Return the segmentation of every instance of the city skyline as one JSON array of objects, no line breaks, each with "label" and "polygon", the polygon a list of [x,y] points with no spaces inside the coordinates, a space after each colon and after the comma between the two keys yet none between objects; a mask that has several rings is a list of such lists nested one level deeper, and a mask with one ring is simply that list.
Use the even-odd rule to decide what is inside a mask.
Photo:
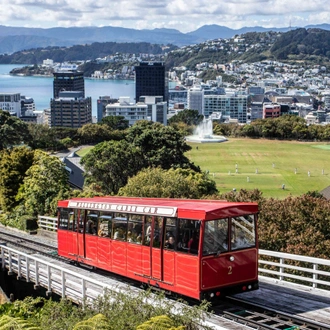
[{"label": "city skyline", "polygon": [[213,24],[221,25],[234,29],[251,26],[261,26],[266,28],[277,27],[301,27],[314,24],[330,23],[330,10],[325,0],[317,0],[308,2],[293,0],[289,2],[282,0],[232,0],[226,1],[220,0],[179,0],[175,1],[165,0],[156,0],[152,2],[144,0],[129,1],[125,0],[113,0],[110,7],[108,1],[101,0],[97,2],[89,0],[80,1],[72,0],[12,0],[11,2],[0,0],[1,12],[0,25],[11,26],[48,28],[55,27],[110,26],[140,29],[169,28],[176,29],[184,33],[193,31],[204,25]]}]

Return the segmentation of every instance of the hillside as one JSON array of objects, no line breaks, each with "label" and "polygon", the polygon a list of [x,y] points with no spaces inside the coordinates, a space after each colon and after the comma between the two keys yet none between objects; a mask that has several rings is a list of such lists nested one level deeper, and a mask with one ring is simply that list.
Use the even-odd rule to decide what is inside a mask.
[{"label": "hillside", "polygon": [[[93,60],[118,53],[142,54],[164,54],[164,50],[160,45],[143,42],[137,43],[125,43],[108,42],[104,43],[93,43],[89,45],[78,45],[70,47],[52,47],[32,49],[29,50],[16,52],[10,55],[0,55],[0,64],[17,64],[21,63],[32,64],[41,64],[43,60],[50,59],[59,63],[67,61],[82,61]],[[174,46],[168,46],[167,51],[178,48]]]},{"label": "hillside", "polygon": [[[183,66],[194,70],[197,64],[205,62],[215,64],[224,64],[234,60],[250,63],[266,60],[288,61],[292,63],[303,61],[307,64],[330,65],[330,31],[315,28],[305,29],[302,28],[283,33],[279,32],[250,32],[228,39],[217,39],[194,45],[179,47],[171,45],[163,46],[144,42],[136,43],[118,43],[114,42],[96,43],[66,47],[48,47],[16,52],[10,55],[0,55],[0,64],[14,64],[18,63],[35,64],[41,64],[43,60],[50,58],[55,62],[74,61],[91,61],[118,53],[123,54],[153,54],[165,58],[165,63],[168,68]],[[90,68],[94,70],[102,69],[102,64],[100,67]],[[125,63],[124,56],[120,63]]]},{"label": "hillside", "polygon": [[[225,38],[229,38],[250,32],[287,32],[291,28],[264,28],[259,26],[251,27],[245,27],[238,29],[232,29],[224,26],[216,25],[205,25],[194,31],[183,33],[174,29],[165,29],[167,28],[148,30],[149,29],[140,30],[109,26],[99,27],[76,27],[62,28],[62,27],[43,29],[44,28],[33,28],[2,26],[0,24],[0,54],[11,53],[32,48],[44,48],[50,46],[71,46],[79,44],[91,44],[95,42],[118,42],[116,43],[145,42],[155,44],[173,44],[177,46],[191,45],[201,43],[212,39]],[[307,28],[320,28],[324,30],[330,30],[330,24],[322,24],[305,27]]]},{"label": "hillside", "polygon": [[307,29],[302,28],[283,33],[277,32],[249,32],[231,39],[210,41],[197,45],[184,47],[169,53],[166,62],[168,67],[181,66],[185,66],[189,69],[195,68],[196,64],[204,62],[223,64],[235,60],[249,63],[265,60],[269,60],[288,61],[292,62],[299,61],[305,61],[311,63],[326,65],[330,65],[330,31],[315,28]]}]

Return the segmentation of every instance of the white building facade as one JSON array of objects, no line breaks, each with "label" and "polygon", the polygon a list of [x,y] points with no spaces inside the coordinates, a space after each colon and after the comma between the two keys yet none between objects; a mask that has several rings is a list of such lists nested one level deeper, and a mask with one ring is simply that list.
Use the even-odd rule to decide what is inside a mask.
[{"label": "white building facade", "polygon": [[20,117],[21,115],[21,97],[20,93],[0,93],[0,109],[7,111],[12,115],[15,116]]},{"label": "white building facade", "polygon": [[204,91],[201,85],[196,85],[194,86],[188,90],[187,97],[187,105],[188,109],[194,110],[198,110],[199,114],[203,114],[204,112]]},{"label": "white building facade", "polygon": [[148,120],[147,111],[148,113],[148,106],[143,103],[134,103],[130,102],[130,97],[120,97],[118,103],[110,104],[106,106],[105,116],[123,116],[128,122],[131,127],[136,121],[141,120]]},{"label": "white building facade", "polygon": [[248,95],[204,95],[204,115],[207,119],[212,113],[220,112],[222,118],[228,121],[231,120],[237,120],[238,123],[247,123],[248,99]]}]

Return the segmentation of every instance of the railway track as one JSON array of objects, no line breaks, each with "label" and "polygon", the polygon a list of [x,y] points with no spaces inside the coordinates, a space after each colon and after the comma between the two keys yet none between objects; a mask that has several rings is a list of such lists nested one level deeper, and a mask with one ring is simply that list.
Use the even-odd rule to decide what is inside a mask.
[{"label": "railway track", "polygon": [[[17,233],[11,232],[12,233],[0,231],[0,243],[4,243],[8,246],[17,248],[18,250],[30,253],[36,253],[49,256],[50,255],[57,256],[57,249],[54,245],[45,243],[46,242],[37,241],[34,239],[30,238],[26,235],[22,235],[21,233]],[[61,260],[65,259],[57,257]]]},{"label": "railway track", "polygon": [[265,330],[273,329],[280,330],[330,330],[330,324],[323,324],[309,319],[291,315],[281,311],[271,309],[233,297],[226,297],[223,304],[215,306],[213,310],[216,315],[220,315],[225,318],[249,327],[254,329]]},{"label": "railway track", "polygon": [[[227,297],[219,304],[212,307],[215,317],[221,317],[234,322],[237,326],[241,325],[245,328],[248,327],[254,329],[299,330],[330,330],[330,325],[316,322],[309,319],[291,315],[278,310],[274,310],[233,297]],[[20,233],[16,233],[0,232],[0,242],[6,243],[7,246],[11,246],[25,252],[46,255],[60,261],[69,262],[65,259],[57,256],[57,248],[53,245],[38,241]],[[120,276],[113,276],[113,278],[122,282],[123,278]],[[104,271],[97,272],[104,276]],[[108,272],[106,276],[110,276]]]}]

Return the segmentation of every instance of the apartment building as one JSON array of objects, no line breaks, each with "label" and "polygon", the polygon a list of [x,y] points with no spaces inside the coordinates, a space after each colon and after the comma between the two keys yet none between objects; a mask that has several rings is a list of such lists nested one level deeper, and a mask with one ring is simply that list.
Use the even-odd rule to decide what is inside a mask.
[{"label": "apartment building", "polygon": [[0,109],[7,111],[12,115],[15,116],[20,117],[21,115],[21,97],[20,93],[0,93]]},{"label": "apartment building", "polygon": [[51,99],[50,103],[51,121],[51,127],[64,127],[79,128],[86,124],[92,123],[92,103],[90,97],[85,98],[83,97],[84,93],[81,91],[72,91],[68,92],[59,92],[59,97],[57,98]]},{"label": "apartment building", "polygon": [[132,103],[129,97],[120,97],[119,102],[112,104],[110,104],[106,105],[106,116],[122,116],[127,120],[128,120],[130,126],[134,124],[136,121],[141,120],[147,120],[148,118],[147,114],[148,110],[148,106],[146,104],[142,103]]},{"label": "apartment building", "polygon": [[230,95],[204,95],[204,115],[207,119],[212,113],[221,113],[221,118],[227,121],[233,120],[237,120],[238,123],[246,123],[247,119],[248,103],[248,95],[240,95],[232,94]]}]

